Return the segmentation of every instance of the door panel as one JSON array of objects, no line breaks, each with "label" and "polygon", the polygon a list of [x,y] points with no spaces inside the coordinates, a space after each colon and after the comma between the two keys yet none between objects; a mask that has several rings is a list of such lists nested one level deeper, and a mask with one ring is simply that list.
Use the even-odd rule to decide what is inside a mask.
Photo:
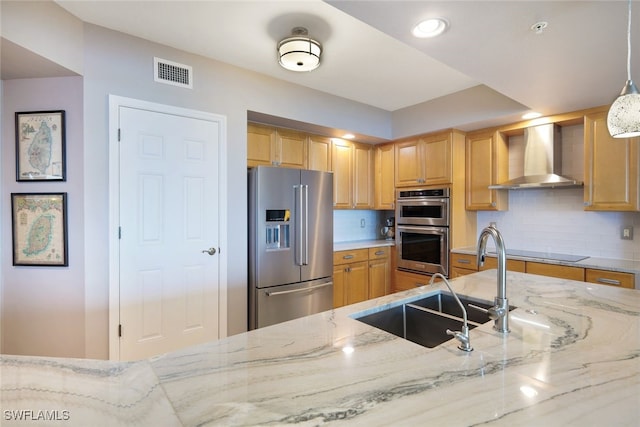
[{"label": "door panel", "polygon": [[217,339],[219,335],[218,322],[219,257],[202,251],[218,247],[218,126],[215,122],[125,107],[120,107],[119,122],[121,131],[120,150],[120,322],[122,329],[120,348],[120,360],[129,360],[143,358],[191,345]]}]

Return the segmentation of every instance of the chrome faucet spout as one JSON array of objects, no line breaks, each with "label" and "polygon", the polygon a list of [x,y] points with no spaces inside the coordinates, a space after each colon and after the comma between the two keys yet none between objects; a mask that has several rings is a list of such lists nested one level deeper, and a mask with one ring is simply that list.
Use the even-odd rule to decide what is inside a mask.
[{"label": "chrome faucet spout", "polygon": [[457,303],[460,307],[462,311],[463,315],[463,325],[460,331],[452,331],[448,329],[446,331],[447,334],[452,336],[456,338],[460,343],[458,347],[461,350],[469,352],[473,350],[473,347],[471,346],[467,318],[467,311],[455,292],[451,287],[448,281],[445,276],[440,273],[435,273],[430,280],[429,285],[432,285],[437,277],[441,278],[445,284],[452,294]]},{"label": "chrome faucet spout", "polygon": [[477,250],[477,268],[483,266],[486,253],[486,246],[489,235],[492,237],[495,243],[498,260],[497,277],[497,295],[495,299],[495,306],[490,310],[495,318],[494,329],[505,334],[509,332],[508,319],[508,304],[506,286],[506,251],[504,241],[502,235],[494,225],[490,225],[482,230],[478,239]]}]

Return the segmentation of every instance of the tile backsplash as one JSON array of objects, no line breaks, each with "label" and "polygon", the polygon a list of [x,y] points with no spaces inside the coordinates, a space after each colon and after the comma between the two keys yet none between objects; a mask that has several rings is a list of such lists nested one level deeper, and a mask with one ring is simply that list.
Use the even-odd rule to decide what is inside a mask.
[{"label": "tile backsplash", "polygon": [[381,239],[380,229],[384,224],[387,217],[393,216],[393,211],[359,210],[334,210],[334,242],[336,243],[348,241],[352,241],[374,239]]},{"label": "tile backsplash", "polygon": [[[502,212],[478,212],[477,219],[478,233],[491,222],[496,222],[497,227],[504,236],[506,248],[581,255],[595,257],[640,260],[640,213],[626,212],[588,212],[583,209],[584,188],[535,189],[509,191],[509,210]],[[583,126],[562,127],[562,174],[578,180],[584,180],[583,162]],[[517,150],[522,140],[516,137],[509,140],[510,161],[510,179],[515,174],[521,173],[516,166],[521,163],[522,150]],[[621,240],[620,235],[623,226],[634,226],[634,240]]]}]

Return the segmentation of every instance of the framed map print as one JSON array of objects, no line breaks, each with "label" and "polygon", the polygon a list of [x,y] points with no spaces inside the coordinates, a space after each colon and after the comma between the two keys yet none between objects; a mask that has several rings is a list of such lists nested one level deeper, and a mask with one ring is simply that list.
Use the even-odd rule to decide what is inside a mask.
[{"label": "framed map print", "polygon": [[65,110],[57,111],[21,112],[15,113],[16,129],[16,181],[66,181],[65,170]]},{"label": "framed map print", "polygon": [[11,193],[13,244],[13,266],[68,266],[67,243],[66,193]]}]

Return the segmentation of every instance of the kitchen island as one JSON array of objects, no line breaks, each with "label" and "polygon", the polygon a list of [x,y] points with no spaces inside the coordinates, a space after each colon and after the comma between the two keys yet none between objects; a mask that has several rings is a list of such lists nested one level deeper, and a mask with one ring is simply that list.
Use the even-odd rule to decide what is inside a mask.
[{"label": "kitchen island", "polygon": [[[25,425],[17,416],[55,415],[65,419],[55,425],[187,425],[328,425],[339,424],[368,426],[411,425],[467,426],[472,425],[637,425],[640,418],[640,295],[638,291],[526,274],[507,272],[509,303],[518,307],[510,313],[511,334],[504,336],[492,330],[492,321],[470,331],[473,352],[460,352],[454,339],[430,350],[352,319],[353,314],[377,311],[445,289],[442,284],[414,289],[238,335],[142,361],[126,363],[2,355],[0,368],[2,425]],[[496,270],[487,270],[450,281],[460,295],[492,300],[496,292]]]}]

